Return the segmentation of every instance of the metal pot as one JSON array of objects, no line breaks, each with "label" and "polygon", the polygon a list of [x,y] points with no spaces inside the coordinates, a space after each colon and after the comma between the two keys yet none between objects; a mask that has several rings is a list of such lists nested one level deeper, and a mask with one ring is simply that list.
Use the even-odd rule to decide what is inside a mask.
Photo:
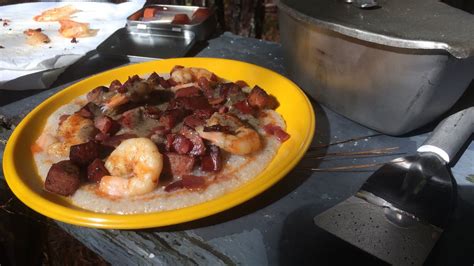
[{"label": "metal pot", "polygon": [[474,77],[474,16],[470,14],[435,1],[419,0],[380,1],[381,8],[365,10],[341,1],[333,0],[306,1],[284,0],[279,3],[279,17],[281,37],[288,74],[296,82],[312,97],[333,110],[353,120],[383,133],[394,135],[401,135],[428,123],[449,109],[458,100]]}]

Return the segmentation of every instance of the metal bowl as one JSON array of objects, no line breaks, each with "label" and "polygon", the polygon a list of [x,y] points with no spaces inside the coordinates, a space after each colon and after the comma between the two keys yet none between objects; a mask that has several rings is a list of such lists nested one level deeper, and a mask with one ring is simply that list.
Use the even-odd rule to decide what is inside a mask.
[{"label": "metal bowl", "polygon": [[[383,2],[381,10],[362,10],[338,1],[322,0],[318,2],[317,11],[305,10],[302,1],[282,0],[279,5],[280,9],[279,17],[281,37],[288,74],[296,82],[313,98],[337,112],[366,126],[386,134],[400,135],[413,130],[430,122],[450,108],[458,100],[474,77],[474,23],[470,24],[466,38],[449,31],[443,38],[438,35],[428,40],[430,30],[436,31],[437,25],[423,29],[423,22],[406,21],[414,27],[404,30],[404,24],[396,25],[396,12],[403,9],[393,5],[397,2],[408,5],[410,1],[403,0]],[[440,21],[446,28],[437,28],[440,35],[447,29],[451,21]],[[437,6],[432,12],[444,11],[445,6]],[[395,13],[393,18],[387,17],[389,13],[384,13],[387,9]],[[467,12],[464,18],[474,19]],[[458,24],[461,29],[464,24]]]}]

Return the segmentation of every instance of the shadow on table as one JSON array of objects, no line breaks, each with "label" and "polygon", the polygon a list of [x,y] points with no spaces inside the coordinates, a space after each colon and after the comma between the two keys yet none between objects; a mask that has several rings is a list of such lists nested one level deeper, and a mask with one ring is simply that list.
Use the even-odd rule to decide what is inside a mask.
[{"label": "shadow on table", "polygon": [[[459,194],[454,216],[450,225],[445,230],[436,244],[425,262],[425,265],[474,265],[474,238],[472,237],[474,234],[474,206],[471,199],[469,200],[474,193],[474,186],[462,186],[458,188],[458,196]],[[466,199],[461,198],[464,195]]]},{"label": "shadow on table", "polygon": [[279,257],[277,262],[281,265],[351,265],[355,263],[363,265],[389,265],[382,261],[340,239],[315,225],[313,220],[315,215],[323,211],[324,207],[316,204],[312,204],[303,206],[289,214],[284,222],[278,248]]},{"label": "shadow on table", "polygon": [[[193,221],[177,225],[146,230],[155,232],[166,231],[166,232],[187,230],[210,226],[222,223],[242,217],[258,211],[270,205],[283,198],[295,190],[307,180],[311,176],[312,172],[310,171],[302,171],[298,168],[301,162],[281,180],[263,193],[251,199],[244,203],[230,209],[208,217]],[[312,104],[316,114],[316,127],[315,134],[313,141],[317,140],[318,145],[329,143],[330,137],[328,120],[326,114],[319,104],[313,101]],[[318,168],[320,161],[313,162],[313,166]],[[326,153],[327,148],[324,148],[320,150],[321,155]]]}]

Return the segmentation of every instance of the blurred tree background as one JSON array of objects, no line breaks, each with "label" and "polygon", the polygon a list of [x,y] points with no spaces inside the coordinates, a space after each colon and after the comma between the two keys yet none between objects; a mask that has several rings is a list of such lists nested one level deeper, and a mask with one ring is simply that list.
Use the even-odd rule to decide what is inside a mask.
[{"label": "blurred tree background", "polygon": [[219,30],[224,31],[229,31],[238,35],[278,42],[279,38],[277,10],[276,0],[148,0],[146,4],[166,4],[189,5],[215,7]]}]

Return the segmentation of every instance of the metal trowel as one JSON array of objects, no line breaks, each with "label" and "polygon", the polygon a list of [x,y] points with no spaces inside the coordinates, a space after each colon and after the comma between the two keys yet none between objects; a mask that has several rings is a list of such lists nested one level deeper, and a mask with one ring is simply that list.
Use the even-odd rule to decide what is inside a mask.
[{"label": "metal trowel", "polygon": [[327,210],[314,218],[315,224],[323,229],[382,260],[395,265],[421,265],[448,224],[455,207],[456,197],[456,183],[447,165],[468,139],[474,130],[474,106],[451,115],[445,119],[437,126],[427,141],[417,150],[417,154],[396,159],[384,165],[371,175],[355,195]]}]

